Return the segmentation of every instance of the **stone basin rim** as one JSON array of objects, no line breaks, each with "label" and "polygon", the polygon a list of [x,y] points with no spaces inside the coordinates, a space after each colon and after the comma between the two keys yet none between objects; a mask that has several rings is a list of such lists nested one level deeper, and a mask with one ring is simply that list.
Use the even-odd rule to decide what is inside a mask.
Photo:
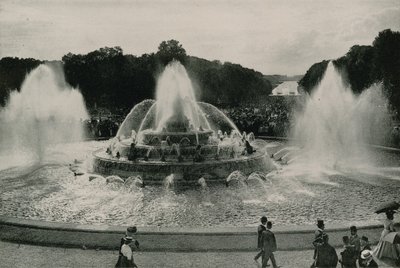
[{"label": "stone basin rim", "polygon": [[[92,233],[124,233],[128,225],[97,225],[73,223],[66,223],[45,221],[20,218],[3,215],[0,215],[0,226],[12,226],[26,228],[59,231],[81,232]],[[186,235],[197,235],[201,236],[206,235],[247,235],[256,233],[256,226],[252,227],[242,226],[244,227],[164,227],[156,229],[155,227],[141,226],[137,226],[140,234],[143,235]],[[316,225],[286,225],[273,228],[274,233],[279,234],[314,233],[316,229]],[[331,232],[348,231],[351,224],[341,224],[337,227],[330,227],[330,223],[326,223],[326,232]],[[368,224],[364,225],[357,225],[357,229],[361,230],[382,228],[383,224]]]}]

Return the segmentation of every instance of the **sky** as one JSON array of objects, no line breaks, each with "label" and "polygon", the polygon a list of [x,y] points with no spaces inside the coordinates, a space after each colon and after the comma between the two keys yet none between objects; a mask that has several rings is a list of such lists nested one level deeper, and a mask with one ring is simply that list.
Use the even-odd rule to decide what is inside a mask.
[{"label": "sky", "polygon": [[258,1],[214,0],[210,1],[144,0],[120,1],[90,0],[0,0],[0,58],[8,56],[49,60],[60,60],[66,53],[83,54],[107,46],[120,46],[126,54],[140,55],[157,51],[158,45],[165,40],[176,39],[181,43],[189,55],[212,60],[228,61],[268,74],[304,74],[312,64],[327,59],[334,59],[344,55],[352,45],[371,45],[378,32],[389,28],[395,31],[400,31],[400,0],[365,0],[361,1],[341,0],[270,0]]}]

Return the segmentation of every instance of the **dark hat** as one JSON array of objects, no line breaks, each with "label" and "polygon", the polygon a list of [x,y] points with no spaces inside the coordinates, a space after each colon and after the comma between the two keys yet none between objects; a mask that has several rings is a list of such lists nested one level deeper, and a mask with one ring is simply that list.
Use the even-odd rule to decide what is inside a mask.
[{"label": "dark hat", "polygon": [[137,227],[135,226],[131,226],[133,227],[128,227],[126,231],[126,236],[130,237],[131,236],[135,233],[137,232]]},{"label": "dark hat", "polygon": [[355,226],[351,226],[350,229],[352,231],[357,231],[357,227]]},{"label": "dark hat", "polygon": [[368,237],[364,236],[363,237],[362,235],[361,240],[365,240],[363,241],[368,242]]},{"label": "dark hat", "polygon": [[268,220],[266,216],[262,216],[261,218],[261,222],[267,222]]},{"label": "dark hat", "polygon": [[322,220],[317,220],[317,226],[323,226],[324,225],[324,221]]}]

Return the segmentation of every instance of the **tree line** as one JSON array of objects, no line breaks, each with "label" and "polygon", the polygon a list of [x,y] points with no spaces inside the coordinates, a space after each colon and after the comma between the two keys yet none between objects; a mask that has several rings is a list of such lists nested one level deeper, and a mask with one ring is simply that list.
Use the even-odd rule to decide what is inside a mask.
[{"label": "tree line", "polygon": [[[350,85],[354,93],[358,94],[369,87],[373,84],[382,82],[389,102],[393,111],[399,115],[400,111],[400,32],[394,31],[387,29],[380,32],[371,45],[353,45],[345,55],[333,61],[334,65],[346,75],[346,80]],[[316,86],[321,80],[326,69],[329,61],[325,60],[311,66],[308,70],[303,78],[299,81],[299,85],[303,87],[306,92],[311,93]]]},{"label": "tree line", "polygon": [[[228,62],[211,61],[187,55],[185,50],[179,42],[175,40],[161,42],[156,53],[144,54],[140,56],[125,54],[120,47],[104,47],[86,54],[78,54],[68,53],[62,57],[66,81],[72,86],[80,89],[89,108],[97,106],[107,108],[112,111],[116,109],[129,109],[135,104],[145,99],[154,98],[157,77],[168,63],[173,59],[179,60],[186,68],[192,80],[199,100],[218,105],[234,105],[250,102],[260,102],[271,93],[272,89],[271,83],[259,72]],[[11,91],[19,90],[26,74],[43,62],[35,59],[24,59],[7,57],[0,60],[0,105],[4,105]]]}]

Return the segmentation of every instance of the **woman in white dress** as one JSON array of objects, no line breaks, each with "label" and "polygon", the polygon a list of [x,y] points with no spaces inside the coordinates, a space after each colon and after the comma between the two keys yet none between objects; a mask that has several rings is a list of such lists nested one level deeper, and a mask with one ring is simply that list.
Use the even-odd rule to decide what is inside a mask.
[{"label": "woman in white dress", "polygon": [[393,211],[387,211],[386,214],[387,218],[384,222],[384,229],[382,232],[379,243],[378,243],[373,252],[374,256],[375,256],[380,259],[381,258],[385,257],[393,259],[398,259],[400,255],[400,245],[396,244],[393,244],[389,242],[383,241],[383,238],[388,234],[395,231],[394,227],[393,216],[395,212]]}]

